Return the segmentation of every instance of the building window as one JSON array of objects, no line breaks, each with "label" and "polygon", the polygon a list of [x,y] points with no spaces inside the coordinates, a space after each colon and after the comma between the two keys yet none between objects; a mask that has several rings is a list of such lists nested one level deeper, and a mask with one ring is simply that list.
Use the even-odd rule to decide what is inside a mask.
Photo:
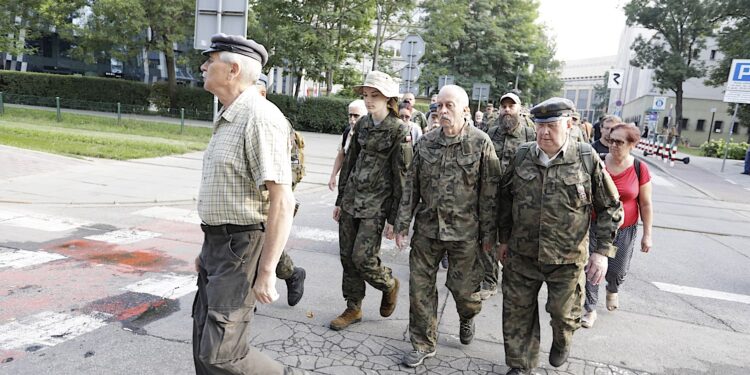
[{"label": "building window", "polygon": [[738,131],[739,124],[738,122],[734,122],[732,128],[730,135],[731,134],[739,134]]},{"label": "building window", "polygon": [[683,130],[687,130],[688,128],[688,123],[689,119],[685,118],[683,118],[681,122],[681,129]]},{"label": "building window", "polygon": [[696,127],[696,131],[704,131],[705,121],[706,120],[701,119],[697,121]]},{"label": "building window", "polygon": [[576,99],[576,90],[566,90],[566,95],[565,97],[575,103]]},{"label": "building window", "polygon": [[717,133],[721,133],[722,131],[722,129],[723,121],[715,121],[714,124],[714,131]]},{"label": "building window", "polygon": [[710,60],[715,60],[716,58],[716,56],[717,50],[711,50],[710,53]]},{"label": "building window", "polygon": [[580,90],[579,92],[577,104],[577,108],[579,111],[582,110],[587,109],[589,106],[589,90]]}]

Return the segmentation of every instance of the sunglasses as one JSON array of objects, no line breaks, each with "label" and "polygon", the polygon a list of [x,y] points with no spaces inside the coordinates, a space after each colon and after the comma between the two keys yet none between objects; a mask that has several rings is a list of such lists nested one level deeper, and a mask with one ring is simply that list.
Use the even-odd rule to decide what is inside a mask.
[{"label": "sunglasses", "polygon": [[626,141],[619,139],[611,139],[610,137],[609,142],[612,145],[616,145],[617,147],[621,147],[627,143]]},{"label": "sunglasses", "polygon": [[360,114],[350,113],[347,115],[350,117],[358,118],[362,116]]}]

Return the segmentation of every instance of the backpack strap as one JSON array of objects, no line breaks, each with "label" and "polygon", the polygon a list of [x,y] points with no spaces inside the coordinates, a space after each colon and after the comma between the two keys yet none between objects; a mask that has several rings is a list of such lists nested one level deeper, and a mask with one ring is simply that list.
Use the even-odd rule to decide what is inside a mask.
[{"label": "backpack strap", "polygon": [[640,160],[636,157],[634,159],[634,167],[638,182],[640,188],[641,180],[641,164]]},{"label": "backpack strap", "polygon": [[593,171],[592,147],[590,144],[583,142],[578,142],[579,150],[579,154],[582,160],[586,173],[590,175]]},{"label": "backpack strap", "polygon": [[515,158],[515,162],[514,163],[516,167],[520,166],[524,159],[526,155],[529,151],[531,147],[532,143],[531,142],[527,142],[520,145],[516,153]]}]

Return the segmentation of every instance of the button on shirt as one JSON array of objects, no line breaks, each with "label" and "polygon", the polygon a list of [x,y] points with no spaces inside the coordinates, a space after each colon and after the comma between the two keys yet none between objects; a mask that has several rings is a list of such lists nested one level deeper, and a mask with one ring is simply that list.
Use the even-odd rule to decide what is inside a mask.
[{"label": "button on shirt", "polygon": [[275,105],[258,94],[254,87],[248,87],[230,106],[222,108],[214,122],[213,135],[204,154],[198,205],[198,214],[203,222],[210,225],[232,224],[241,225],[258,224],[267,220],[269,202],[265,186],[265,181],[272,181],[278,184],[291,185],[291,146],[287,120]]}]

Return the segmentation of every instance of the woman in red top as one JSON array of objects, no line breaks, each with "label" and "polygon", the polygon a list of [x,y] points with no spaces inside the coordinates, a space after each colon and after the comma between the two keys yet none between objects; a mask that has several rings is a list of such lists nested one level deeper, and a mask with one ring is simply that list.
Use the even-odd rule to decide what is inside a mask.
[{"label": "woman in red top", "polygon": [[[652,189],[649,172],[645,163],[639,163],[639,173],[636,172],[635,158],[630,154],[640,139],[640,133],[638,128],[631,124],[620,123],[611,128],[609,139],[610,146],[609,152],[604,159],[606,169],[612,178],[619,192],[624,212],[624,218],[613,244],[617,247],[616,257],[609,259],[608,268],[606,276],[607,286],[606,306],[608,310],[612,311],[618,308],[618,291],[628,271],[635,244],[639,214],[643,223],[643,234],[641,240],[641,251],[647,253],[651,249],[652,213]],[[584,305],[586,311],[582,319],[582,326],[586,328],[592,327],[597,317],[596,308],[598,297],[598,286],[587,282],[586,287],[586,301]],[[590,251],[596,248],[596,240],[594,236],[590,236]]]}]

